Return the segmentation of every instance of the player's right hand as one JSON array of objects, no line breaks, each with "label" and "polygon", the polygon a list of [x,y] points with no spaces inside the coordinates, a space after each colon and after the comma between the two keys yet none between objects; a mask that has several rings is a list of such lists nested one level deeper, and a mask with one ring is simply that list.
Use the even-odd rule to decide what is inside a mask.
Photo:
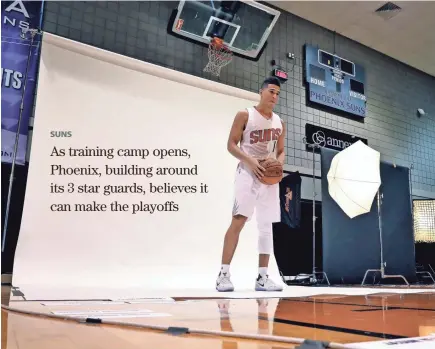
[{"label": "player's right hand", "polygon": [[264,173],[265,169],[260,165],[259,160],[256,159],[251,157],[246,162],[247,165],[257,177],[258,178],[260,178],[264,176]]}]

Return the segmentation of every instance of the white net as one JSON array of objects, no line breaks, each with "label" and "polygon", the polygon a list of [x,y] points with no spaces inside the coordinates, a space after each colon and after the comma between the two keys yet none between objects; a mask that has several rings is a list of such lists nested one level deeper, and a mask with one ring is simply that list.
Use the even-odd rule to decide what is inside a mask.
[{"label": "white net", "polygon": [[211,40],[208,50],[208,55],[209,61],[205,68],[204,67],[204,72],[208,72],[216,76],[220,75],[221,68],[225,66],[231,62],[233,54],[225,45],[218,44]]}]

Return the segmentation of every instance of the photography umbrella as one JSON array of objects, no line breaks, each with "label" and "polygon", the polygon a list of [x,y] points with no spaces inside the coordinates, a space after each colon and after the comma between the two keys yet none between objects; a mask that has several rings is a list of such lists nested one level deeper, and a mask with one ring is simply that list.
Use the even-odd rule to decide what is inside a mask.
[{"label": "photography umbrella", "polygon": [[370,212],[375,197],[377,196],[378,216],[380,238],[381,260],[381,269],[370,269],[366,271],[362,284],[363,285],[369,272],[381,272],[381,278],[402,278],[409,287],[409,284],[403,275],[385,275],[385,264],[383,258],[382,233],[381,198],[380,189],[381,184],[380,169],[380,153],[364,144],[362,141],[358,141],[336,155],[335,155],[331,163],[330,169],[327,175],[328,185],[328,192],[333,199],[340,207],[351,219],[360,215]]},{"label": "photography umbrella", "polygon": [[373,201],[379,189],[381,183],[380,172],[380,153],[364,144],[362,141],[358,141],[336,155],[332,160],[330,169],[327,175],[329,194],[345,213],[351,218],[370,212]]}]

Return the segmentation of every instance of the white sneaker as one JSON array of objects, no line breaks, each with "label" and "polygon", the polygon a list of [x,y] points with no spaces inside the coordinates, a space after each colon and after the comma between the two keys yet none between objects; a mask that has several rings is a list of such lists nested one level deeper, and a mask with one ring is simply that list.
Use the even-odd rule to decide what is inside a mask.
[{"label": "white sneaker", "polygon": [[234,287],[230,279],[230,274],[229,272],[225,273],[220,272],[218,277],[216,281],[216,290],[220,292],[230,292],[234,291]]},{"label": "white sneaker", "polygon": [[256,281],[255,290],[258,291],[282,291],[283,287],[277,284],[266,275],[264,276],[259,275]]}]

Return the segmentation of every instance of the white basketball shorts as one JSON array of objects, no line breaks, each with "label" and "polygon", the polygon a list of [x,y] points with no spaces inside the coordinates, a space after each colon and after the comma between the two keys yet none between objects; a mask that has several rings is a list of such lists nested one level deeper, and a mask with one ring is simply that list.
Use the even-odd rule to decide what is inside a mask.
[{"label": "white basketball shorts", "polygon": [[235,195],[232,216],[239,215],[247,217],[249,222],[255,210],[257,222],[260,224],[269,224],[280,221],[281,217],[279,194],[279,184],[267,185],[260,182],[250,169],[245,168],[243,164],[239,164],[236,172],[235,181]]}]

